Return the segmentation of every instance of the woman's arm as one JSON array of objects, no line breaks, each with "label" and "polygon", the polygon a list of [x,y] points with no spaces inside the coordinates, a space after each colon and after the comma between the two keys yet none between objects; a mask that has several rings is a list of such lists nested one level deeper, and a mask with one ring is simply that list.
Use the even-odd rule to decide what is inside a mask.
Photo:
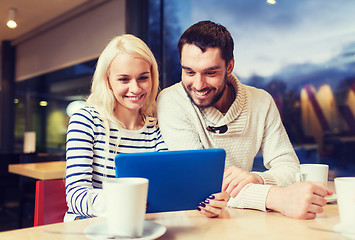
[{"label": "woman's arm", "polygon": [[93,199],[95,203],[101,190],[102,189],[94,189],[92,183],[94,148],[95,132],[99,126],[95,125],[93,116],[85,109],[82,109],[71,117],[67,134],[66,158],[67,162],[66,177],[66,195],[69,211],[80,215],[89,217],[93,215],[89,210],[88,205],[88,199],[87,197],[88,191],[92,191],[97,192]]}]

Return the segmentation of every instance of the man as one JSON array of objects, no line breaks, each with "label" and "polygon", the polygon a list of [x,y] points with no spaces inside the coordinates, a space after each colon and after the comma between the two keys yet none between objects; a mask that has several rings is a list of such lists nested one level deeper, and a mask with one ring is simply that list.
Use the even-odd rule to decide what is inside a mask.
[{"label": "man", "polygon": [[[158,121],[164,138],[170,150],[180,150],[210,148],[222,148],[226,150],[226,169],[223,182],[222,191],[229,193],[230,197],[227,205],[232,207],[257,209],[265,211],[268,209],[278,211],[287,216],[304,219],[315,218],[316,214],[322,212],[322,207],[327,203],[323,197],[332,193],[324,186],[308,183],[299,183],[291,185],[294,181],[295,173],[299,171],[299,162],[284,128],[276,106],[271,96],[263,90],[244,85],[240,82],[233,73],[234,63],[233,51],[234,45],[232,37],[225,27],[209,21],[203,21],[195,24],[185,31],[179,40],[178,46],[182,70],[182,81],[162,91],[158,100]],[[265,167],[269,170],[263,172],[251,172],[254,158],[259,151],[262,153]]]}]

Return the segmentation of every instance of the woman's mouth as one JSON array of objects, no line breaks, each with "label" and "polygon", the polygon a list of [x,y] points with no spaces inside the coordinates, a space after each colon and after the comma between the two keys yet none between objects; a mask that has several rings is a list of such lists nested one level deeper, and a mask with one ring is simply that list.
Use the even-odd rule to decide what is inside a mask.
[{"label": "woman's mouth", "polygon": [[145,94],[140,94],[142,95],[132,96],[127,96],[125,97],[129,99],[128,100],[133,102],[137,102],[141,100]]}]

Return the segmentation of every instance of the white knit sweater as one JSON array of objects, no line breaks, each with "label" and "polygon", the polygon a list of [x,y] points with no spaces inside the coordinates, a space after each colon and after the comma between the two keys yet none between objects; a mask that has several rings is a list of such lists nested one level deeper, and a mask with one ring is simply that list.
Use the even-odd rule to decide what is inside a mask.
[{"label": "white knit sweater", "polygon": [[[229,200],[228,205],[233,207],[258,209],[265,211],[265,203],[268,192],[272,185],[286,186],[294,182],[295,173],[299,171],[299,162],[282,123],[278,110],[272,98],[266,91],[241,84],[233,74],[229,79],[236,92],[236,98],[225,116],[214,107],[210,107],[201,110],[192,103],[184,89],[181,82],[163,90],[158,99],[158,122],[165,141],[170,150],[180,150],[210,148],[223,148],[226,152],[225,168],[236,166],[248,171],[252,170],[254,159],[259,150],[263,156],[264,165],[268,170],[264,172],[255,172],[263,178],[265,185],[257,184],[249,184],[242,189],[238,196]],[[224,125],[228,125],[228,131],[222,134],[209,132],[205,129],[209,126],[219,127]]]}]

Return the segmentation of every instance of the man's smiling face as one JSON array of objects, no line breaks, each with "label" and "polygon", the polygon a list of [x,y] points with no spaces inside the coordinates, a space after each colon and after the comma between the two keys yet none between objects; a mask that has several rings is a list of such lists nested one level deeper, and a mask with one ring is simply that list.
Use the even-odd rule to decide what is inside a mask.
[{"label": "man's smiling face", "polygon": [[205,52],[204,52],[198,47],[192,44],[185,44],[182,49],[181,53],[182,81],[183,85],[190,98],[197,107],[204,108],[209,107],[216,104],[221,98],[226,87],[226,83],[227,71],[225,61],[221,56],[221,52],[219,48],[207,48]]}]

